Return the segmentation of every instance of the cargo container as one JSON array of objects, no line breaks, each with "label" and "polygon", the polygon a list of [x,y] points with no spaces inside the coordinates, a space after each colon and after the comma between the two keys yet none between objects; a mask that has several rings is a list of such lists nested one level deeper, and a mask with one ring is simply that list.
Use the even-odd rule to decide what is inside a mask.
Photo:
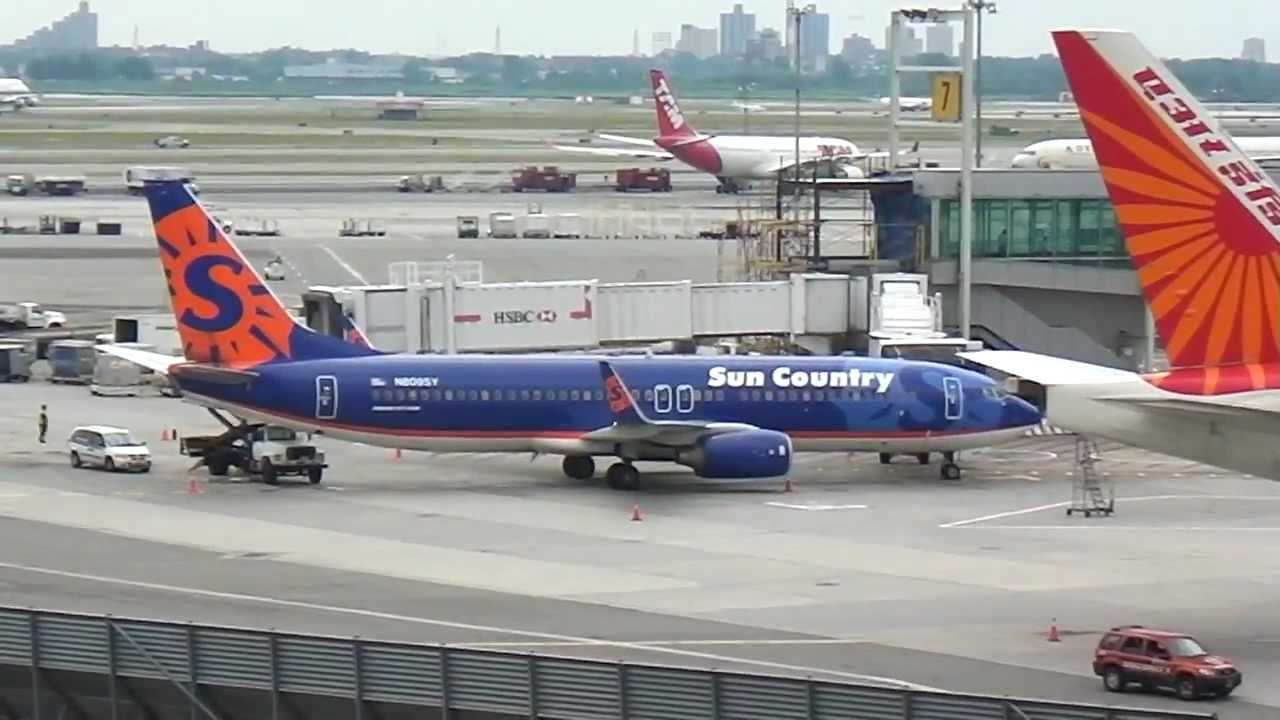
[{"label": "cargo container", "polygon": [[651,168],[647,169],[633,168],[627,168],[616,171],[615,192],[626,192],[632,190],[645,190],[653,192],[670,192],[672,189],[669,170],[662,168]]},{"label": "cargo container", "polygon": [[31,357],[26,351],[25,346],[20,343],[0,343],[0,382],[26,382],[30,377],[30,365]]},{"label": "cargo container", "polygon": [[514,238],[518,237],[515,216],[510,213],[500,212],[495,212],[489,214],[489,236],[493,238]]},{"label": "cargo container", "polygon": [[475,216],[457,216],[456,220],[457,224],[457,238],[479,238],[479,219]]},{"label": "cargo container", "polygon": [[113,330],[112,339],[114,343],[121,344],[141,343],[153,348],[154,352],[176,356],[182,355],[183,348],[176,326],[176,321],[171,313],[157,313],[136,315],[118,316],[113,319]]},{"label": "cargo container", "polygon": [[[96,396],[138,396],[154,374],[133,362],[103,353],[98,353],[94,367],[89,391]],[[144,343],[129,342],[117,344],[127,347],[148,352],[155,352],[155,347]]]},{"label": "cargo container", "polygon": [[555,218],[553,236],[557,238],[582,238],[582,229],[581,216],[577,213],[558,213]]},{"label": "cargo container", "polygon": [[543,213],[532,213],[524,217],[522,237],[527,238],[547,238],[551,237],[551,217]]},{"label": "cargo container", "polygon": [[35,179],[35,189],[51,196],[72,196],[86,192],[87,179],[83,176],[42,176]]},{"label": "cargo container", "polygon": [[94,343],[86,340],[58,340],[49,344],[48,359],[52,369],[51,382],[58,383],[73,383],[84,384],[90,382],[93,378],[97,357]]}]

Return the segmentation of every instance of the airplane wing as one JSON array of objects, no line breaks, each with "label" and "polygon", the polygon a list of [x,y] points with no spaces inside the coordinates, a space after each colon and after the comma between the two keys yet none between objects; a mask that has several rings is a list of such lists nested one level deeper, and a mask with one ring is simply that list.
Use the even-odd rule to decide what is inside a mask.
[{"label": "airplane wing", "polygon": [[1005,374],[1021,378],[1046,386],[1074,385],[1131,382],[1137,379],[1137,374],[1128,371],[1022,351],[981,350],[957,353],[962,358]]},{"label": "airplane wing", "polygon": [[751,424],[690,420],[686,421],[653,420],[647,417],[636,403],[633,396],[609,362],[601,360],[600,368],[605,390],[605,397],[615,422],[610,426],[587,433],[582,440],[613,442],[640,441],[664,446],[677,447],[690,446],[702,436],[748,430],[759,429]]},{"label": "airplane wing", "polygon": [[599,133],[595,137],[608,141],[620,144],[637,146],[650,148],[652,149],[657,147],[651,140],[603,133]]},{"label": "airplane wing", "polygon": [[552,145],[553,148],[560,151],[620,158],[639,158],[659,160],[673,160],[673,154],[660,150],[647,150],[636,148],[605,148],[559,145]]}]

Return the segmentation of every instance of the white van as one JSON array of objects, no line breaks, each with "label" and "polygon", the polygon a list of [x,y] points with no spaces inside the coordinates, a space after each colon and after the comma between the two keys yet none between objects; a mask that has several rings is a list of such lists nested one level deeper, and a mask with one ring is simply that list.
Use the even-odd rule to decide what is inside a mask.
[{"label": "white van", "polygon": [[73,467],[99,466],[108,471],[132,470],[145,473],[150,471],[152,462],[150,451],[143,442],[138,440],[126,429],[109,426],[82,426],[74,429],[67,440],[70,462]]}]

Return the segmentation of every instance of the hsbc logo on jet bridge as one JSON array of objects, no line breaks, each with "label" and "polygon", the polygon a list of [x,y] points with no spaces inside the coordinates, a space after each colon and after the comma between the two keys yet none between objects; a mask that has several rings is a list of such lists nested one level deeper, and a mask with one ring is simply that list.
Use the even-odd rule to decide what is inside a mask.
[{"label": "hsbc logo on jet bridge", "polygon": [[543,310],[514,310],[498,311],[493,313],[493,323],[498,324],[517,324],[550,323],[556,322],[558,316],[555,310],[545,309]]}]

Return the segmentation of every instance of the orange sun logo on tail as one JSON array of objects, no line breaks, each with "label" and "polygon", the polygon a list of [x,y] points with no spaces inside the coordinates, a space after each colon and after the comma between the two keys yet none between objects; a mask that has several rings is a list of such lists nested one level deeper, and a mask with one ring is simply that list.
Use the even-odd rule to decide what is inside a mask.
[{"label": "orange sun logo on tail", "polygon": [[1127,32],[1064,31],[1053,34],[1138,276],[1174,371],[1157,379],[1158,384],[1183,392],[1228,392],[1274,385],[1280,360],[1280,193],[1255,163],[1242,154],[1183,86]]},{"label": "orange sun logo on tail", "polygon": [[247,367],[290,356],[290,335],[296,324],[250,266],[198,204],[194,202],[172,212],[155,222],[155,232],[178,330],[187,360],[237,367]]}]

